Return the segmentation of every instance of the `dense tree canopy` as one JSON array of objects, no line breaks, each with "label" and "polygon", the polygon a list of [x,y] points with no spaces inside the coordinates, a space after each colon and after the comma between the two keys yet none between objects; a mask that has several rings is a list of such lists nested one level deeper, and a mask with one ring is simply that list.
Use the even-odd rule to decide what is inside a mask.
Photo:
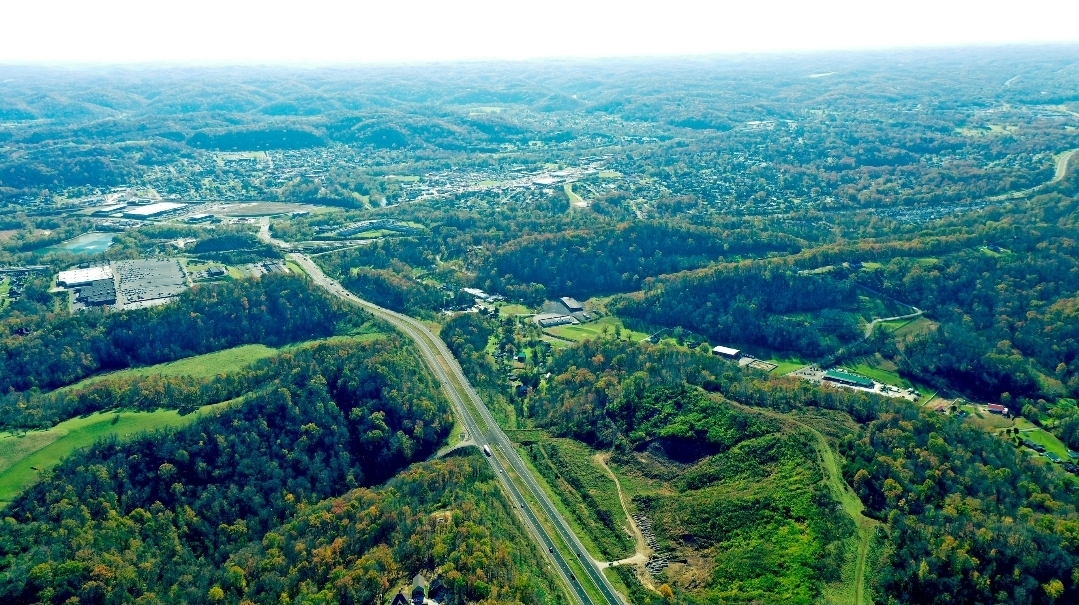
[{"label": "dense tree canopy", "polygon": [[339,325],[353,313],[323,291],[314,288],[302,277],[274,275],[255,280],[197,286],[184,293],[174,303],[152,308],[114,313],[90,312],[72,315],[11,316],[0,321],[0,391],[59,387],[99,371],[154,364],[249,343],[276,345],[333,334]]},{"label": "dense tree canopy", "polygon": [[226,582],[227,570],[220,566],[234,553],[311,504],[357,487],[381,483],[412,461],[426,457],[444,439],[452,423],[449,407],[434,381],[421,366],[416,355],[393,338],[368,343],[323,345],[281,357],[275,365],[277,381],[221,412],[176,431],[146,435],[126,443],[104,442],[71,457],[6,507],[7,520],[0,528],[0,594],[9,603],[64,602],[73,597],[104,603],[127,603],[141,597],[173,602],[202,602],[212,586]]}]

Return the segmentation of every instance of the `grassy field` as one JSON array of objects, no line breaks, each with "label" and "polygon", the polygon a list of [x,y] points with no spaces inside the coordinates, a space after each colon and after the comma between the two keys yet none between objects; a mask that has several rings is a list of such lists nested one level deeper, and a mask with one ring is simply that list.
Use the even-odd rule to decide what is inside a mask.
[{"label": "grassy field", "polygon": [[369,326],[365,326],[356,334],[342,335],[291,344],[278,349],[259,344],[245,345],[156,365],[132,368],[93,376],[58,389],[62,391],[80,388],[105,379],[139,377],[155,375],[164,376],[189,376],[199,378],[204,378],[238,371],[256,362],[290,349],[309,346],[320,343],[347,342],[363,342],[380,338],[386,334],[375,331],[362,331]]},{"label": "grassy field", "polygon": [[228,405],[233,402],[226,402],[202,407],[196,413],[182,416],[174,410],[162,410],[151,412],[106,412],[69,420],[47,430],[30,432],[23,436],[7,435],[0,437],[0,506],[5,505],[23,490],[37,480],[41,472],[51,468],[77,449],[91,445],[100,439],[111,436],[121,438],[156,429],[182,426],[193,421],[204,414]]},{"label": "grassy field", "polygon": [[290,269],[291,272],[297,275],[304,275],[306,274],[302,267],[298,264],[291,260],[286,260],[286,267]]},{"label": "grassy field", "polygon": [[770,372],[771,376],[781,376],[808,365],[808,362],[795,357],[781,358],[776,357],[766,360],[776,364],[778,366]]},{"label": "grassy field", "polygon": [[554,338],[548,335],[543,335],[542,340],[551,344],[552,348],[557,349],[567,348],[573,344],[560,339]]},{"label": "grassy field", "polygon": [[1021,433],[1021,437],[1025,438],[1046,448],[1047,452],[1055,454],[1064,460],[1068,460],[1067,449],[1063,443],[1053,435],[1042,429]]},{"label": "grassy field", "polygon": [[571,207],[587,207],[588,204],[581,196],[574,192],[571,183],[565,183],[564,189],[570,201]]},{"label": "grassy field", "polygon": [[1056,437],[1047,431],[1035,425],[1023,418],[1017,418],[1013,424],[1021,430],[1020,436],[1024,439],[1027,439],[1046,448],[1047,452],[1053,453],[1065,460],[1070,460],[1067,451],[1067,447]]},{"label": "grassy field", "polygon": [[277,354],[279,350],[260,344],[253,344],[233,348],[156,365],[128,369],[94,376],[62,388],[63,390],[76,389],[109,378],[120,378],[151,375],[209,377],[239,370],[257,361]]},{"label": "grassy field", "polygon": [[908,388],[912,386],[910,382],[902,378],[897,372],[888,370],[862,362],[855,365],[847,365],[848,369],[882,383]]},{"label": "grassy field", "polygon": [[[1020,429],[1020,437],[1045,447],[1047,452],[1053,453],[1065,460],[1069,459],[1066,446],[1057,437],[1023,417],[1019,417],[1012,419],[982,411],[979,406],[965,402],[959,407],[969,414],[967,421],[988,431],[995,432],[1004,429],[1016,428]],[[1011,439],[1010,435],[1006,438]]]},{"label": "grassy field", "polygon": [[564,326],[551,329],[550,332],[562,338],[579,342],[589,339],[594,339],[603,335],[606,328],[608,334],[613,335],[617,327],[622,329],[622,337],[636,343],[648,337],[648,334],[631,330],[625,328],[620,319],[614,316],[607,316],[595,321],[584,324]]},{"label": "grassy field", "polygon": [[[867,557],[873,533],[872,521],[861,515],[861,502],[843,480],[839,463],[825,436],[814,427],[793,428],[789,416],[772,413],[785,426],[772,434],[748,440],[725,452],[691,461],[677,462],[649,449],[615,457],[609,463],[634,506],[650,517],[660,551],[676,553],[673,564],[655,580],[695,595],[700,602],[734,602],[734,594],[747,594],[755,602],[795,602],[781,597],[789,590],[791,595],[813,597],[803,574],[813,573],[813,565],[806,562],[820,555],[810,544],[790,537],[804,535],[805,527],[782,512],[804,506],[818,485],[825,485],[844,515],[819,519],[829,523],[850,518],[844,555],[829,562],[839,568],[840,581],[822,587],[816,602],[848,605],[869,602],[864,588],[870,572]],[[850,429],[822,417],[816,420],[836,427],[828,432],[847,434]],[[772,567],[765,560],[781,561]],[[758,415],[746,409],[747,418]]]},{"label": "grassy field", "polygon": [[532,312],[529,308],[521,304],[503,303],[499,303],[495,305],[499,310],[499,313],[503,316],[510,316],[528,314]]},{"label": "grassy field", "polygon": [[915,320],[893,320],[891,321],[885,321],[878,324],[882,329],[889,333],[893,333]]},{"label": "grassy field", "polygon": [[936,323],[922,316],[905,323],[891,333],[898,338],[903,338],[923,334],[928,332],[936,327]]}]

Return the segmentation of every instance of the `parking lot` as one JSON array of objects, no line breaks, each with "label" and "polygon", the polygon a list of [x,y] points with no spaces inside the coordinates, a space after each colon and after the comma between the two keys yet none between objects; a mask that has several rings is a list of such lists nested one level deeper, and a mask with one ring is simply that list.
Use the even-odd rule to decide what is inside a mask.
[{"label": "parking lot", "polygon": [[117,308],[128,309],[147,307],[167,303],[188,288],[186,277],[177,259],[120,260],[113,263],[113,271],[117,278]]}]

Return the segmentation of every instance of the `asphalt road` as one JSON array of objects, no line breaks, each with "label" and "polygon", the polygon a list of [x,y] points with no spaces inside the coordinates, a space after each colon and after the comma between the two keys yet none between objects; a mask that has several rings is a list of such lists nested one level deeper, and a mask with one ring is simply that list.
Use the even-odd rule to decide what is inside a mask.
[{"label": "asphalt road", "polygon": [[[604,597],[606,605],[622,605],[623,601],[608,580],[592,562],[583,545],[562,517],[526,467],[509,440],[469,382],[456,360],[443,341],[417,320],[361,299],[324,274],[318,266],[305,255],[292,252],[289,257],[302,267],[315,282],[337,296],[352,301],[399,329],[417,345],[426,361],[444,387],[458,416],[464,423],[467,431],[481,449],[488,444],[494,455],[486,457],[516,508],[520,511],[529,531],[554,564],[560,575],[582,604],[596,605],[575,575],[540,518],[545,518],[564,543],[568,544],[593,583]],[[521,479],[528,493],[539,505],[537,511],[506,473],[506,463]],[[479,413],[479,422],[469,407],[466,398]]]}]

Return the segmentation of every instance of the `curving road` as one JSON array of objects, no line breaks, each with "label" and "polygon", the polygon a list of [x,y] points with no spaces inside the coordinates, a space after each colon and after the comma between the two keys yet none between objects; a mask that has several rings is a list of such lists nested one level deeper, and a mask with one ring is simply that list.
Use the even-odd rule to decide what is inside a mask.
[{"label": "curving road", "polygon": [[1042,189],[1060,181],[1066,176],[1069,164],[1071,160],[1079,151],[1079,149],[1073,149],[1061,153],[1058,157],[1053,178],[1046,182],[1028,189],[1010,192],[986,198],[989,201],[1001,201],[1025,198]]},{"label": "curving road", "polygon": [[[583,581],[594,586],[603,597],[605,605],[623,605],[623,601],[609,581],[595,565],[582,544],[526,467],[509,440],[469,382],[456,360],[443,341],[424,324],[408,316],[381,307],[356,296],[328,276],[305,254],[290,252],[289,257],[302,267],[315,282],[337,296],[357,304],[399,330],[416,343],[425,361],[438,378],[471,439],[480,447],[489,446],[493,454],[487,459],[514,506],[519,510],[532,537],[548,554],[559,574],[579,602],[588,605],[596,604],[579,578],[574,575],[559,546],[566,543],[588,575]],[[526,495],[511,478],[507,470],[520,477]],[[548,531],[547,527],[554,527],[554,536]],[[267,228],[264,238],[270,241]]]}]

